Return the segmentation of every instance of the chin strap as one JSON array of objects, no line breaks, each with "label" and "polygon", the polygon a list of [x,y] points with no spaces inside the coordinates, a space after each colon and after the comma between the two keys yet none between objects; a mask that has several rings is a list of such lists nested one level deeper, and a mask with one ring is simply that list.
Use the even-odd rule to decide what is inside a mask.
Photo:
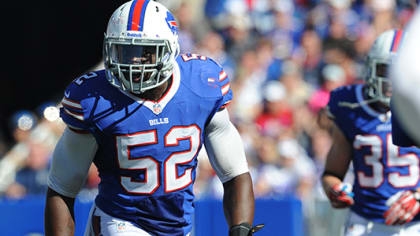
[{"label": "chin strap", "polygon": [[377,97],[375,98],[370,97],[367,92],[366,87],[364,87],[362,92],[366,98],[363,98],[363,101],[359,102],[353,102],[355,103],[342,101],[338,102],[338,106],[343,107],[347,107],[351,109],[353,109],[366,105],[377,102],[381,102],[381,99]]},{"label": "chin strap", "polygon": [[354,109],[359,107],[363,105],[365,105],[379,101],[379,99],[370,99],[368,100],[363,100],[362,102],[358,102],[354,103],[342,101],[338,103],[338,106],[345,107],[349,107],[350,109]]}]

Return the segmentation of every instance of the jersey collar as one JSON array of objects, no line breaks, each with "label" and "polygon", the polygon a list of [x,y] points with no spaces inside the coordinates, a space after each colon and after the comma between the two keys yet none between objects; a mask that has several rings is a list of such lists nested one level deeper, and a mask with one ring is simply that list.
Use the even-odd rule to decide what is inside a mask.
[{"label": "jersey collar", "polygon": [[120,91],[122,92],[127,96],[151,110],[156,115],[160,114],[169,102],[175,95],[179,88],[180,84],[180,71],[179,67],[177,63],[175,63],[173,75],[172,82],[169,89],[166,91],[162,98],[158,101],[157,102],[140,98],[125,91]]},{"label": "jersey collar", "polygon": [[363,85],[359,85],[357,86],[356,87],[356,98],[359,104],[361,104],[361,107],[365,112],[374,117],[378,117],[383,122],[389,119],[391,115],[391,112],[389,111],[385,113],[382,113],[378,112],[372,108],[367,104],[362,101],[364,101],[363,94]]}]

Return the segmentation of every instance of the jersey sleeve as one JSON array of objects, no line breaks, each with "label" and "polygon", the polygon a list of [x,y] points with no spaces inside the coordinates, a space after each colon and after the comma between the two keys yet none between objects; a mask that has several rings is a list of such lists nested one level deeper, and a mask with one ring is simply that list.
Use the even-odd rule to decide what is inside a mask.
[{"label": "jersey sleeve", "polygon": [[86,109],[83,105],[84,94],[86,93],[85,88],[77,84],[73,81],[65,90],[63,98],[61,102],[62,107],[60,109],[60,115],[62,119],[68,126],[72,131],[87,132],[89,127],[86,120]]},{"label": "jersey sleeve", "polygon": [[219,104],[221,104],[218,110],[220,110],[228,106],[231,102],[233,97],[233,93],[230,87],[230,81],[226,72],[222,69],[219,73],[219,80],[222,96],[222,102]]},{"label": "jersey sleeve", "polygon": [[344,134],[350,140],[349,134],[353,128],[352,124],[354,123],[350,117],[351,112],[347,106],[344,106],[341,104],[346,103],[351,104],[355,102],[351,95],[354,91],[354,87],[350,86],[346,86],[344,87],[340,87],[332,91],[331,90],[329,102],[326,107],[326,111],[328,116],[337,126]]},{"label": "jersey sleeve", "polygon": [[231,103],[233,96],[231,85],[228,75],[221,65],[209,57],[203,56],[196,54],[187,53],[182,55],[178,58],[178,62],[184,72],[185,79],[189,81],[188,85],[200,98],[207,99],[216,100],[216,111],[221,110],[226,107]]},{"label": "jersey sleeve", "polygon": [[217,94],[219,98],[217,105],[217,111],[222,110],[228,106],[231,102],[233,98],[233,93],[231,89],[231,83],[229,78],[225,70],[216,62],[210,58],[208,58],[208,62],[203,70],[203,75],[202,79],[209,85],[215,88]]},{"label": "jersey sleeve", "polygon": [[331,90],[329,101],[326,107],[327,114],[329,118],[335,121],[337,118],[341,116],[340,111],[338,104],[338,102],[340,98],[340,93],[341,89],[337,89],[332,91]]}]

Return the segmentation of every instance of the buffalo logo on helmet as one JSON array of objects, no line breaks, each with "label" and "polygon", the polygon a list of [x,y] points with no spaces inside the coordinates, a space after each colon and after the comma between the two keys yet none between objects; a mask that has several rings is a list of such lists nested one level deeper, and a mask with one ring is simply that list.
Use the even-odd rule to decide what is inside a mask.
[{"label": "buffalo logo on helmet", "polygon": [[174,35],[178,34],[178,26],[176,21],[173,15],[168,11],[167,13],[167,17],[165,19],[168,26],[171,30]]}]

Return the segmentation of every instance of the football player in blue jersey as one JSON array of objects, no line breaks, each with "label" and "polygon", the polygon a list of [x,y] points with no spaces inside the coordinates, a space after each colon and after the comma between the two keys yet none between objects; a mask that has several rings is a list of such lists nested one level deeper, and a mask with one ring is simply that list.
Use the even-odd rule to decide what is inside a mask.
[{"label": "football player in blue jersey", "polygon": [[154,1],[144,0],[133,0],[122,5],[114,12],[109,21],[103,47],[105,70],[90,72],[74,80],[65,90],[60,114],[67,127],[55,149],[48,184],[45,213],[45,235],[74,235],[74,199],[83,185],[92,162],[97,166],[100,178],[99,191],[91,211],[85,235],[119,236],[124,235],[190,235],[194,210],[193,186],[196,175],[197,156],[204,143],[211,163],[224,186],[223,205],[230,236],[251,235],[257,228],[253,227],[254,199],[252,183],[241,139],[236,129],[230,121],[226,108],[233,98],[229,80],[223,69],[210,58],[194,54],[179,55],[177,24],[172,14],[162,5]]},{"label": "football player in blue jersey", "polygon": [[[388,69],[404,36],[403,30],[389,30],[379,35],[368,54],[366,83],[341,87],[332,92],[327,108],[329,118],[333,121],[332,127],[333,143],[328,155],[322,179],[323,187],[333,207],[338,208],[350,207],[351,211],[345,227],[345,235],[418,235],[420,231],[420,206],[419,202],[420,196],[419,190],[420,184],[420,149],[413,147],[399,147],[393,144],[390,105],[390,98],[392,93],[390,81],[388,77]],[[343,180],[351,162],[353,166],[354,180],[353,186]]]},{"label": "football player in blue jersey", "polygon": [[420,68],[419,64],[420,58],[420,7],[418,7],[406,30],[410,37],[405,40],[400,49],[399,54],[394,63],[391,70],[391,75],[394,91],[392,97],[392,106],[393,114],[392,118],[393,132],[393,138],[394,144],[401,146],[411,146],[413,145],[420,146],[420,127],[419,123],[420,119],[420,95],[419,91],[420,85]]}]

